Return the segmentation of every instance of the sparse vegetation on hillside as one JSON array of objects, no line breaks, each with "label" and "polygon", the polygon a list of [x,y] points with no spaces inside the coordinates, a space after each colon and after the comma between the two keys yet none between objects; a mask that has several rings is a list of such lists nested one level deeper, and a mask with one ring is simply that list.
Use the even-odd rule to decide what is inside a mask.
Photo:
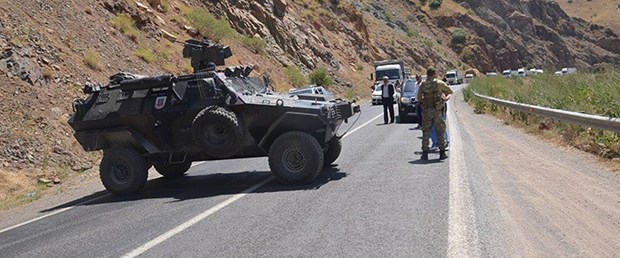
[{"label": "sparse vegetation on hillside", "polygon": [[219,42],[224,39],[232,37],[235,35],[235,31],[230,25],[227,20],[218,18],[207,10],[205,9],[195,9],[191,8],[189,9],[185,9],[185,14],[188,19],[192,25],[199,31],[199,33],[207,38],[216,42]]},{"label": "sparse vegetation on hillside", "polygon": [[110,22],[113,27],[117,29],[122,33],[130,38],[136,42],[141,34],[140,30],[137,29],[135,25],[135,21],[127,14],[121,14],[110,20]]},{"label": "sparse vegetation on hillside", "polygon": [[242,37],[241,38],[241,43],[256,54],[264,54],[267,44],[265,40],[259,37],[248,37],[244,36]]},{"label": "sparse vegetation on hillside", "polygon": [[136,56],[142,59],[148,63],[152,63],[157,60],[157,57],[152,50],[147,46],[143,44],[142,43],[134,53]]},{"label": "sparse vegetation on hillside", "polygon": [[407,36],[411,38],[416,38],[420,36],[418,32],[414,29],[413,28],[409,28],[407,31]]},{"label": "sparse vegetation on hillside", "polygon": [[98,70],[101,68],[100,65],[100,61],[101,59],[98,53],[93,49],[88,49],[84,54],[84,62],[87,66],[91,68],[91,69]]},{"label": "sparse vegetation on hillside", "polygon": [[328,70],[324,67],[319,67],[309,74],[309,78],[311,83],[316,85],[323,86],[327,88],[333,84],[333,80],[329,74]]},{"label": "sparse vegetation on hillside", "polygon": [[433,9],[437,9],[441,7],[442,1],[443,0],[432,0],[430,4],[428,5]]},{"label": "sparse vegetation on hillside", "polygon": [[302,74],[300,69],[295,66],[291,66],[286,68],[285,73],[291,83],[294,87],[301,87],[306,85],[307,83],[307,78]]},{"label": "sparse vegetation on hillside", "polygon": [[466,43],[466,32],[462,29],[457,29],[453,31],[451,37],[451,46],[459,50],[463,48],[465,43]]},{"label": "sparse vegetation on hillside", "polygon": [[616,118],[620,117],[620,87],[617,82],[620,81],[620,71],[597,74],[578,74],[561,76],[545,75],[524,78],[508,79],[497,77],[479,78],[473,81],[464,92],[466,100],[473,104],[476,112],[487,112],[497,115],[506,120],[525,127],[530,131],[560,138],[567,143],[606,158],[620,157],[620,136],[615,133],[551,120],[513,110],[505,109],[473,97],[472,91],[482,94],[523,103],[536,105],[558,109],[602,115]]}]

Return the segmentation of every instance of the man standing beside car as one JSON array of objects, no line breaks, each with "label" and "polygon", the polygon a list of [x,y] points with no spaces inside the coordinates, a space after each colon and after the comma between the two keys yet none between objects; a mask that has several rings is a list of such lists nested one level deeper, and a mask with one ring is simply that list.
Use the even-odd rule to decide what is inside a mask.
[{"label": "man standing beside car", "polygon": [[439,160],[447,159],[445,135],[446,127],[443,117],[443,110],[447,101],[453,92],[443,81],[437,79],[437,75],[436,70],[432,67],[427,68],[427,80],[422,83],[417,93],[417,99],[422,108],[423,115],[422,129],[423,133],[422,140],[422,160],[428,160],[429,147],[429,143],[431,132],[431,128],[434,126],[437,131],[437,135],[440,152]]},{"label": "man standing beside car", "polygon": [[389,77],[385,76],[383,77],[382,92],[382,101],[384,112],[384,123],[388,125],[388,111],[389,113],[390,123],[394,123],[394,99],[395,89],[393,84],[389,83]]}]

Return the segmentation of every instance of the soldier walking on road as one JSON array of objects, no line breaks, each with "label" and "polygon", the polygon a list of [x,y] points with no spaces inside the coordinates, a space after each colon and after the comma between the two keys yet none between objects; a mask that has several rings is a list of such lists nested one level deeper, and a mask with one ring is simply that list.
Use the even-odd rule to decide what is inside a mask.
[{"label": "soldier walking on road", "polygon": [[423,133],[422,140],[422,160],[428,160],[429,146],[429,141],[431,133],[431,129],[434,125],[437,131],[438,144],[440,151],[440,160],[448,158],[446,154],[446,149],[445,133],[446,127],[442,112],[446,102],[450,97],[453,92],[447,85],[445,82],[438,80],[436,70],[432,67],[427,68],[427,80],[421,84],[420,88],[418,89],[417,98],[422,108],[423,116],[422,128]]},{"label": "soldier walking on road", "polygon": [[388,122],[388,111],[389,113],[390,123],[394,123],[394,97],[395,89],[393,84],[389,83],[389,77],[385,76],[383,77],[382,94],[382,102],[384,110],[384,123],[387,124]]}]

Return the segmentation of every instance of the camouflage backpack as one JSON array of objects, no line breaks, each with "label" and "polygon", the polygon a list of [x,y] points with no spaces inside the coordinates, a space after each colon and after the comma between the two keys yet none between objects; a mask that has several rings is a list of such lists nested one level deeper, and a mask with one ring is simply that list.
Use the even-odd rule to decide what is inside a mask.
[{"label": "camouflage backpack", "polygon": [[423,83],[422,87],[420,87],[422,100],[422,109],[433,109],[438,110],[443,109],[444,103],[442,99],[442,92],[440,91],[436,81],[432,80],[433,81],[427,81]]}]

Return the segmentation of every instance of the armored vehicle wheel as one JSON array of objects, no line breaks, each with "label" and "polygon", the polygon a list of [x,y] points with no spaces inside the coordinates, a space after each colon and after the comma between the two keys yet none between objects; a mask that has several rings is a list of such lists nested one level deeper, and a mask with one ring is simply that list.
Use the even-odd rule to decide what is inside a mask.
[{"label": "armored vehicle wheel", "polygon": [[143,187],[147,180],[148,172],[148,166],[144,157],[136,150],[131,148],[115,147],[104,151],[104,155],[100,165],[100,177],[103,184],[107,190],[114,194],[120,195],[134,193],[138,191]]},{"label": "armored vehicle wheel", "polygon": [[175,164],[172,164],[160,162],[155,162],[154,166],[158,173],[160,174],[165,178],[172,178],[179,177],[183,175],[190,169],[192,162],[187,162]]},{"label": "armored vehicle wheel", "polygon": [[279,181],[286,183],[307,183],[313,181],[322,170],[324,158],[323,151],[317,140],[307,133],[295,131],[286,133],[278,137],[274,142],[269,150],[268,158],[270,167],[273,174]]},{"label": "armored vehicle wheel", "polygon": [[198,145],[210,156],[217,158],[226,158],[232,156],[240,150],[244,141],[244,130],[235,113],[222,107],[216,106],[210,106],[199,112],[192,124],[192,134]]},{"label": "armored vehicle wheel", "polygon": [[324,166],[328,166],[332,164],[339,156],[341,152],[342,148],[342,143],[340,138],[334,137],[328,142],[328,146],[327,151],[324,155]]}]

